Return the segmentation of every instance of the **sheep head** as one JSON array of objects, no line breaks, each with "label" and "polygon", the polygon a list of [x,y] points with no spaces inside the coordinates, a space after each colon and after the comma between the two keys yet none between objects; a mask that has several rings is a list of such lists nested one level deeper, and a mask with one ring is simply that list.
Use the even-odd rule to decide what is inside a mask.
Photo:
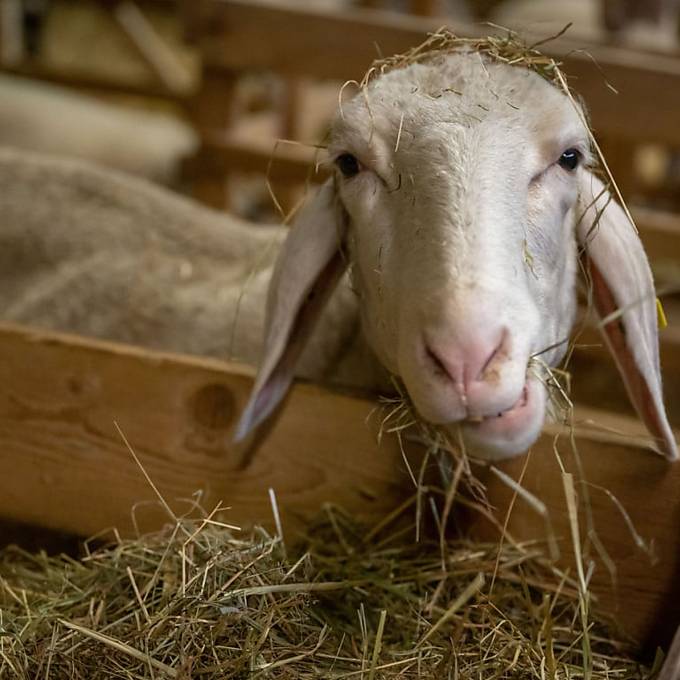
[{"label": "sheep head", "polygon": [[[281,254],[270,292],[265,353],[252,399],[242,421],[241,433],[265,418],[287,389],[305,334],[335,282],[348,264],[359,300],[364,335],[382,364],[402,380],[418,413],[431,424],[460,428],[470,451],[484,458],[501,458],[524,453],[540,434],[546,411],[545,367],[556,366],[564,355],[575,314],[579,240],[603,284],[594,288],[598,307],[605,316],[619,307],[627,310],[612,323],[624,332],[623,340],[607,331],[632,398],[666,455],[676,454],[661,399],[656,326],[649,310],[654,304],[653,284],[642,246],[618,205],[602,201],[606,190],[588,170],[590,138],[582,113],[570,98],[532,71],[490,61],[473,52],[458,52],[383,74],[341,107],[333,123],[329,153],[336,166],[335,176],[303,210]],[[618,270],[630,264],[635,273],[623,280]],[[643,301],[629,310],[626,305],[635,298]]]}]

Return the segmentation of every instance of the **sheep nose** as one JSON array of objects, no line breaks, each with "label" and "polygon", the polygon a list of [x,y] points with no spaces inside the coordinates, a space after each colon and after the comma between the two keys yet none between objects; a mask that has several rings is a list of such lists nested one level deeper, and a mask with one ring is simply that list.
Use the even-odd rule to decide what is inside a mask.
[{"label": "sheep nose", "polygon": [[483,382],[490,385],[499,381],[499,369],[503,362],[508,360],[510,351],[510,334],[505,327],[492,334],[487,333],[456,338],[452,341],[447,341],[428,339],[425,344],[425,350],[431,370],[436,374],[453,383],[464,404],[473,384]]}]

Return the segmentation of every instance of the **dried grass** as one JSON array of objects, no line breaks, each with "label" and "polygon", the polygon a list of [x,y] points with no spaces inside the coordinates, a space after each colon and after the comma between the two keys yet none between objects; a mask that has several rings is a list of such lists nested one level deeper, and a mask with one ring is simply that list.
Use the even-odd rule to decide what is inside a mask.
[{"label": "dried grass", "polygon": [[[382,431],[421,439],[430,447],[415,481],[416,494],[372,527],[360,525],[341,510],[330,505],[293,550],[285,548],[275,493],[270,490],[277,534],[257,528],[244,538],[219,519],[222,507],[198,519],[172,518],[165,530],[129,541],[118,536],[110,543],[80,559],[29,554],[13,546],[0,553],[0,677],[78,679],[108,678],[288,678],[365,679],[418,678],[598,678],[647,679],[657,674],[633,660],[630,646],[611,623],[593,614],[582,557],[575,489],[570,474],[563,475],[577,566],[575,577],[558,569],[541,543],[516,541],[506,530],[511,504],[499,542],[475,542],[443,532],[454,502],[488,513],[484,492],[462,447],[452,444],[442,432],[415,422],[406,397],[383,403]],[[442,489],[424,486],[425,463],[436,458],[449,485]],[[548,520],[544,504],[523,489],[521,478],[508,481],[515,494]],[[424,498],[441,497],[442,515],[432,503],[432,515],[426,517]],[[426,530],[433,516],[436,532]],[[168,506],[159,494],[159,506]]]},{"label": "dried grass", "polygon": [[561,87],[561,80],[559,74],[559,65],[553,58],[543,54],[536,48],[562,35],[570,27],[567,26],[555,36],[546,39],[528,46],[514,31],[495,26],[500,30],[500,35],[492,35],[481,38],[466,38],[458,36],[449,29],[444,27],[433,33],[421,44],[402,54],[376,60],[364,76],[361,85],[366,86],[372,78],[395,69],[403,68],[411,64],[431,61],[444,55],[463,50],[475,52],[491,60],[514,66],[520,66],[531,69],[557,86]]},{"label": "dried grass", "polygon": [[328,508],[293,558],[286,558],[281,539],[256,528],[247,539],[209,521],[181,519],[161,532],[130,541],[120,540],[79,560],[32,555],[13,547],[0,553],[0,677],[94,680],[101,678],[557,678],[647,678],[650,674],[626,656],[626,644],[613,641],[611,629],[587,613],[586,636],[579,620],[583,614],[578,585],[544,559],[541,546],[508,542],[503,544],[448,540],[441,555],[437,540],[413,541],[392,523],[375,532],[358,525],[336,508]]}]

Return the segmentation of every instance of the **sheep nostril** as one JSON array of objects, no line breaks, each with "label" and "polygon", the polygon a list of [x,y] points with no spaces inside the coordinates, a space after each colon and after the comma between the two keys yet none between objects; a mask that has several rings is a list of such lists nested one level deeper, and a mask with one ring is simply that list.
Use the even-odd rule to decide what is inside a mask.
[{"label": "sheep nostril", "polygon": [[427,345],[425,345],[425,352],[428,359],[436,374],[440,375],[447,378],[453,379],[444,363],[434,351]]},{"label": "sheep nostril", "polygon": [[472,383],[485,383],[492,385],[499,383],[502,365],[510,357],[510,334],[507,328],[501,328],[499,333],[493,336],[494,340],[490,342],[483,335],[467,338],[465,343],[447,341],[439,343],[425,340],[422,347],[424,358],[424,366],[437,377],[453,384],[461,394],[465,394]]},{"label": "sheep nostril", "polygon": [[503,327],[499,342],[483,363],[475,378],[476,381],[483,381],[492,376],[487,375],[491,366],[495,360],[507,354],[509,339],[509,334],[507,328]]}]

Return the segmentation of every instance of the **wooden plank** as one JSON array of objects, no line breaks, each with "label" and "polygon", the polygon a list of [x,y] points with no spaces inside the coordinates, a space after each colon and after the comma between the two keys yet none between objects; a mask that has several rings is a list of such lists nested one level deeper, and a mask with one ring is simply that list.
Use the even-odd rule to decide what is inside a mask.
[{"label": "wooden plank", "polygon": [[112,9],[113,15],[132,45],[143,60],[150,68],[167,89],[180,95],[191,88],[191,75],[136,3],[131,0],[119,0]]},{"label": "wooden plank", "polygon": [[123,82],[107,78],[96,77],[81,71],[69,71],[40,66],[34,64],[17,66],[0,66],[0,71],[13,75],[40,80],[79,90],[102,94],[118,94],[167,101],[187,107],[193,95],[191,91],[180,93],[173,91],[151,79],[145,82]]},{"label": "wooden plank", "polygon": [[176,512],[188,511],[188,500],[200,489],[204,507],[212,509],[219,500],[234,509],[225,515],[228,521],[246,525],[272,521],[267,489],[275,488],[285,527],[293,531],[302,518],[315,514],[327,500],[346,506],[366,517],[377,517],[397,504],[409,481],[399,449],[388,437],[379,448],[376,443],[376,422],[365,425],[374,403],[342,395],[327,396],[317,386],[299,385],[292,392],[284,415],[246,466],[242,451],[229,445],[235,418],[246,402],[252,377],[241,367],[204,359],[173,356],[99,342],[4,325],[0,326],[0,502],[0,516],[88,536],[112,525],[129,534],[132,530],[131,507],[137,506],[136,517],[141,529],[155,528],[168,519],[154,501],[155,495],[118,435],[114,422],[118,422],[157,487]]},{"label": "wooden plank", "polygon": [[409,10],[412,14],[419,16],[442,16],[446,13],[443,10],[442,3],[438,0],[410,0],[408,4]]},{"label": "wooden plank", "polygon": [[673,56],[637,52],[629,49],[607,46],[587,46],[567,40],[560,40],[554,47],[552,43],[546,49],[550,54],[563,61],[565,71],[569,76],[570,86],[585,100],[595,134],[604,133],[626,140],[653,142],[678,146],[680,142],[680,127],[673,123],[680,108],[680,59]]},{"label": "wooden plank", "polygon": [[[113,421],[119,424],[152,480],[176,513],[188,510],[191,496],[200,489],[204,506],[211,509],[219,500],[231,508],[223,518],[238,524],[272,523],[267,489],[275,488],[285,527],[292,533],[326,502],[341,504],[358,516],[376,520],[413,492],[398,445],[387,436],[378,447],[375,436],[377,419],[366,421],[374,402],[305,385],[295,386],[282,414],[252,456],[228,444],[235,418],[245,401],[252,380],[248,370],[212,360],[183,357],[2,324],[0,336],[0,517],[88,535],[114,525],[128,535],[133,529],[130,507],[141,530],[153,529],[166,521],[154,494],[118,434]],[[590,410],[578,412],[576,442],[591,489],[591,502],[598,532],[618,566],[619,595],[625,596],[621,608],[602,569],[595,574],[595,590],[609,610],[617,610],[627,628],[641,639],[653,633],[657,621],[670,621],[680,606],[675,575],[680,564],[680,470],[642,448],[647,441],[638,422]],[[554,456],[555,427],[551,427],[533,450],[523,484],[545,502],[565,556],[570,553],[559,467]],[[526,538],[545,538],[545,524],[520,499],[510,520],[511,532]],[[610,488],[626,509],[642,538],[655,543],[658,562],[652,567],[646,555],[636,549],[618,508],[598,487]],[[491,474],[488,480],[490,502],[502,517],[510,497],[509,489]],[[557,445],[569,469],[574,468],[569,437],[564,436]],[[525,461],[521,458],[498,466],[517,478]],[[480,535],[488,535],[489,529],[478,518],[469,526]],[[416,466],[419,452],[415,447],[409,451]]]},{"label": "wooden plank", "polygon": [[[343,80],[361,78],[376,56],[400,53],[421,42],[425,35],[441,26],[441,20],[362,8],[335,10],[305,8],[301,6],[263,0],[210,0],[211,20],[202,43],[202,51],[208,63],[237,70],[268,69],[284,74]],[[622,48],[587,44],[562,38],[546,45],[546,51],[565,64],[565,71],[573,77],[572,85],[588,104],[595,130],[617,136],[680,144],[680,128],[677,124],[677,112],[680,108],[680,60],[672,56],[633,52]],[[453,28],[461,35],[470,37],[488,33],[484,28],[457,23]],[[607,82],[619,90],[618,95],[606,86]]]},{"label": "wooden plank", "polygon": [[422,41],[426,33],[433,30],[437,22],[429,18],[364,8],[336,10],[306,7],[289,3],[241,0],[210,0],[212,32],[206,23],[205,29],[208,33],[201,42],[203,54],[208,63],[238,70],[267,69],[288,75],[343,80],[350,78],[360,78],[379,54],[389,55],[401,52]]},{"label": "wooden plank", "polygon": [[637,226],[646,251],[650,260],[673,260],[680,261],[680,215],[655,209],[639,207],[631,207],[631,211]]},{"label": "wooden plank", "polygon": [[257,139],[246,140],[230,135],[214,135],[207,135],[203,142],[203,146],[196,160],[206,171],[217,173],[240,172],[265,174],[271,181],[294,183],[303,183],[307,181],[321,182],[329,175],[328,167],[321,166],[315,173],[315,158],[318,154],[315,148],[300,144],[291,144],[270,139]]},{"label": "wooden plank", "polygon": [[10,65],[18,63],[24,59],[25,55],[25,50],[23,30],[23,3],[19,0],[4,0],[0,5],[0,65]]}]

